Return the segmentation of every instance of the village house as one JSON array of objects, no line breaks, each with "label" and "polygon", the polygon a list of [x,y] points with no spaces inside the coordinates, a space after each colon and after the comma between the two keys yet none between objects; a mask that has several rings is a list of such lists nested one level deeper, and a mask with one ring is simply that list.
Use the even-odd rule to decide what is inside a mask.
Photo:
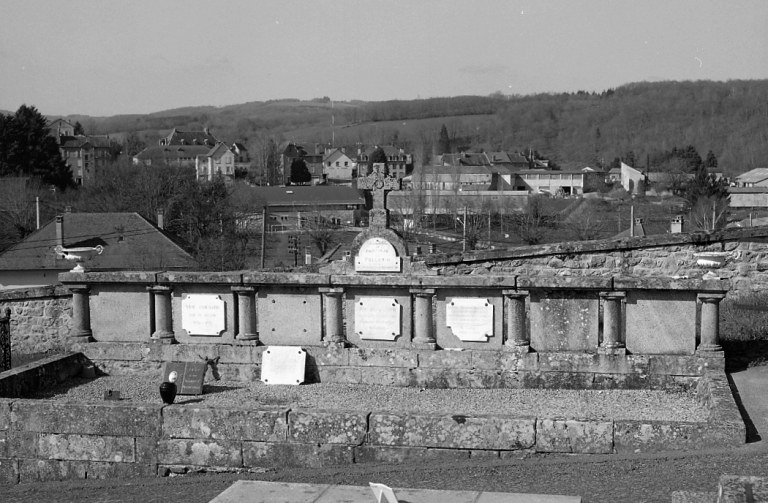
[{"label": "village house", "polygon": [[76,264],[55,251],[58,245],[66,249],[82,247],[103,247],[102,253],[86,260],[85,267],[90,271],[171,270],[184,270],[197,268],[197,262],[163,230],[163,217],[159,214],[157,226],[136,213],[66,213],[58,216],[24,239],[0,254],[0,288],[49,285],[58,283],[58,274],[72,269]]},{"label": "village house", "polygon": [[235,154],[225,143],[219,142],[205,154],[197,155],[195,159],[195,167],[198,181],[212,181],[217,177],[222,177],[226,183],[233,183],[235,176]]},{"label": "village house", "polygon": [[[387,168],[390,177],[402,179],[409,174],[413,167],[413,163],[412,156],[402,149],[390,145],[382,146],[387,159]],[[359,149],[356,162],[360,166],[368,166],[370,158],[375,150],[380,147],[374,146],[364,150]],[[359,173],[363,177],[366,173]]]},{"label": "village house", "polygon": [[357,163],[350,157],[346,153],[346,148],[335,148],[327,151],[323,161],[324,176],[326,181],[331,184],[338,185],[347,185],[351,186],[352,181],[357,175]]},{"label": "village house", "polygon": [[92,186],[103,173],[111,159],[110,138],[106,135],[74,135],[75,127],[65,119],[57,119],[49,125],[50,134],[57,139],[60,155],[71,171],[76,184],[83,186]]}]

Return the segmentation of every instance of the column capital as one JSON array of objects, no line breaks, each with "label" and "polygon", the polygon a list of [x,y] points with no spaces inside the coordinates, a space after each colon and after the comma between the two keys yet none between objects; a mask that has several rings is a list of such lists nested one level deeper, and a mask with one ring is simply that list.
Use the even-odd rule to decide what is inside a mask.
[{"label": "column capital", "polygon": [[432,288],[410,288],[409,291],[412,294],[419,296],[431,296],[435,294],[436,293],[436,289]]},{"label": "column capital", "polygon": [[530,296],[530,291],[528,290],[506,289],[503,289],[502,292],[503,295],[510,298],[524,298]]},{"label": "column capital", "polygon": [[245,294],[254,293],[257,291],[257,287],[249,286],[236,285],[231,287],[231,291],[238,294]]},{"label": "column capital", "polygon": [[327,295],[339,295],[344,293],[345,289],[341,287],[319,287],[318,289],[319,293]]},{"label": "column capital", "polygon": [[147,287],[148,290],[154,293],[164,294],[165,293],[171,293],[173,289],[173,287],[169,285],[155,284],[156,285],[151,285]]},{"label": "column capital", "polygon": [[71,292],[76,293],[88,293],[90,290],[91,286],[87,284],[70,284],[66,286]]},{"label": "column capital", "polygon": [[718,292],[699,292],[697,295],[697,300],[704,302],[718,302],[722,300],[726,297],[726,293]]},{"label": "column capital", "polygon": [[626,298],[626,291],[599,291],[599,297],[603,299],[610,300],[622,300]]}]

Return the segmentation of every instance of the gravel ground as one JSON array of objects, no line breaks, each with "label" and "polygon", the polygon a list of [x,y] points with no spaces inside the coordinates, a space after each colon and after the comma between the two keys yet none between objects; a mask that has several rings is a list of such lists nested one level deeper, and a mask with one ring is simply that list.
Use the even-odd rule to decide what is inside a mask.
[{"label": "gravel ground", "polygon": [[[270,385],[227,381],[213,381],[204,385],[204,394],[200,396],[177,396],[176,404],[194,403],[204,406],[242,407],[244,403],[254,407],[265,406],[279,406],[292,408],[383,411],[400,412],[468,414],[476,415],[493,414],[555,418],[702,421],[707,420],[708,410],[697,404],[694,393],[635,390],[552,390],[530,389],[426,389],[363,385],[318,384],[295,386]],[[157,380],[135,376],[105,376],[94,379],[77,378],[37,395],[32,398],[66,401],[102,402],[105,390],[120,391],[121,401],[161,404]]]}]

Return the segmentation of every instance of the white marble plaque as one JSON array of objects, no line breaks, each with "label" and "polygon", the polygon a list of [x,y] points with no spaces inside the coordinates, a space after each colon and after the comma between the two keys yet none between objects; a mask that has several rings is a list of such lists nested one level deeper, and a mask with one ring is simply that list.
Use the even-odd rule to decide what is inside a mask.
[{"label": "white marble plaque", "polygon": [[361,246],[355,258],[355,271],[360,272],[400,272],[401,268],[401,257],[397,256],[397,253],[393,245],[384,238],[375,237],[365,241]]},{"label": "white marble plaque", "polygon": [[181,302],[181,316],[182,328],[190,335],[220,336],[225,329],[226,324],[225,319],[225,303],[218,295],[200,294],[186,295]]},{"label": "white marble plaque", "polygon": [[355,333],[362,339],[394,341],[401,331],[401,319],[402,307],[396,299],[385,297],[366,297],[358,299],[355,303]]},{"label": "white marble plaque", "polygon": [[268,346],[262,354],[261,380],[266,384],[271,385],[297,385],[304,382],[306,358],[306,353],[301,347],[287,346]]},{"label": "white marble plaque", "polygon": [[446,302],[446,325],[451,328],[454,335],[464,342],[487,342],[489,337],[493,336],[493,321],[494,307],[490,300],[482,298],[461,298],[455,297]]}]

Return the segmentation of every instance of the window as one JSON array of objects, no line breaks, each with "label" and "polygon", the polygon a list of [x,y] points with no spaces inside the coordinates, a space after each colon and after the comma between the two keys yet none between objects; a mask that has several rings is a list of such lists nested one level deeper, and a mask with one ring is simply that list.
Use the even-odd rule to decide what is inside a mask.
[{"label": "window", "polygon": [[345,161],[344,164],[345,167],[348,166],[348,161]]},{"label": "window", "polygon": [[339,167],[340,166],[340,162],[338,161],[335,162],[336,167]]}]

